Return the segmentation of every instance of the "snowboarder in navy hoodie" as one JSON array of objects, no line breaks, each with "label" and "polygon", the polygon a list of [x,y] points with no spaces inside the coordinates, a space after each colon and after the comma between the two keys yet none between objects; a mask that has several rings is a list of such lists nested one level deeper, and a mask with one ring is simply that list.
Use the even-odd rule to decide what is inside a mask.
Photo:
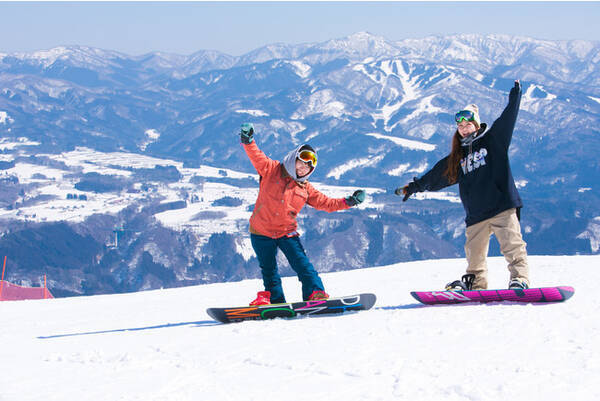
[{"label": "snowboarder in navy hoodie", "polygon": [[466,238],[465,251],[468,264],[467,273],[459,280],[447,284],[446,290],[480,290],[488,287],[486,258],[491,234],[495,235],[500,245],[502,253],[507,261],[510,274],[509,289],[523,289],[529,287],[529,271],[527,259],[526,244],[522,237],[520,226],[520,210],[523,205],[514,182],[509,162],[508,153],[519,109],[521,97],[521,85],[517,79],[510,92],[508,104],[500,116],[488,130],[487,124],[480,122],[478,107],[472,103],[454,115],[458,127],[453,136],[451,153],[420,178],[416,178],[407,185],[396,189],[395,194],[404,196],[403,202],[417,192],[436,191],[458,183],[460,196],[466,215]]}]

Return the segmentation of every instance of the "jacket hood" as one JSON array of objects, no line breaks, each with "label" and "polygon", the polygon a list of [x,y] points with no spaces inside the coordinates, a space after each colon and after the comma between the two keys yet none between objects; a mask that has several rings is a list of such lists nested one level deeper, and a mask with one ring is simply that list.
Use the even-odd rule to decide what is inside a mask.
[{"label": "jacket hood", "polygon": [[306,176],[299,178],[296,175],[296,169],[295,165],[298,155],[302,149],[309,149],[316,154],[316,152],[310,145],[306,144],[302,144],[287,154],[284,158],[282,163],[286,171],[295,181],[300,182],[304,182],[311,176],[315,169],[314,166],[311,170]]}]

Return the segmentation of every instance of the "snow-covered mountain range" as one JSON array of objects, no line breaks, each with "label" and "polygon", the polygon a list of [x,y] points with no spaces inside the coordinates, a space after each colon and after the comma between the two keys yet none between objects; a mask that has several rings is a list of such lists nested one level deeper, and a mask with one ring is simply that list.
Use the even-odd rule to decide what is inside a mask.
[{"label": "snow-covered mountain range", "polygon": [[[255,123],[257,144],[276,160],[297,144],[308,141],[318,150],[320,161],[313,178],[331,196],[345,196],[358,187],[369,189],[369,201],[359,209],[328,215],[306,209],[301,220],[309,255],[321,270],[328,271],[430,257],[462,256],[464,214],[453,187],[446,193],[425,195],[403,204],[390,191],[426,171],[449,150],[455,112],[472,101],[479,105],[482,121],[490,123],[501,114],[514,79],[521,79],[524,95],[511,149],[511,166],[525,204],[522,222],[530,254],[597,253],[600,248],[599,177],[600,44],[592,41],[548,41],[500,35],[464,35],[393,41],[364,32],[344,38],[300,45],[272,44],[238,57],[204,50],[188,56],[154,53],[136,57],[90,47],[63,47],[32,53],[0,54],[0,227],[0,251],[14,261],[13,278],[34,281],[41,271],[51,271],[55,288],[67,294],[120,291],[255,277],[258,270],[247,240],[247,220],[257,188],[255,173],[240,147],[237,132],[242,121]],[[39,246],[45,241],[52,244],[49,250]]]}]

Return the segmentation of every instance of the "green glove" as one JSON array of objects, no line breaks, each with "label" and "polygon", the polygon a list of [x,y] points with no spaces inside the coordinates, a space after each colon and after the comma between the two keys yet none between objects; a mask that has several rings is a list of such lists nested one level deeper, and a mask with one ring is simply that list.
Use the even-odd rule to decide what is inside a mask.
[{"label": "green glove", "polygon": [[356,190],[353,194],[353,195],[346,197],[345,200],[348,206],[352,207],[357,205],[363,202],[365,199],[366,194],[364,190]]},{"label": "green glove", "polygon": [[252,123],[243,123],[241,126],[241,133],[240,131],[241,142],[245,144],[250,144],[253,140],[254,129]]}]

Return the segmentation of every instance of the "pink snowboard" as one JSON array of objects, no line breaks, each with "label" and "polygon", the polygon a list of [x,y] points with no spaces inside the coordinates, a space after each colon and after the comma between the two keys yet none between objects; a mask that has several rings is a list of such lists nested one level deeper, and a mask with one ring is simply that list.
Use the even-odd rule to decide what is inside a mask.
[{"label": "pink snowboard", "polygon": [[561,302],[570,298],[574,293],[574,288],[567,286],[559,286],[557,287],[533,288],[522,290],[513,290],[505,289],[501,290],[459,291],[433,291],[411,292],[412,296],[421,303],[429,305],[444,304],[451,304],[471,302],[483,303],[494,302],[544,303],[555,302]]}]

